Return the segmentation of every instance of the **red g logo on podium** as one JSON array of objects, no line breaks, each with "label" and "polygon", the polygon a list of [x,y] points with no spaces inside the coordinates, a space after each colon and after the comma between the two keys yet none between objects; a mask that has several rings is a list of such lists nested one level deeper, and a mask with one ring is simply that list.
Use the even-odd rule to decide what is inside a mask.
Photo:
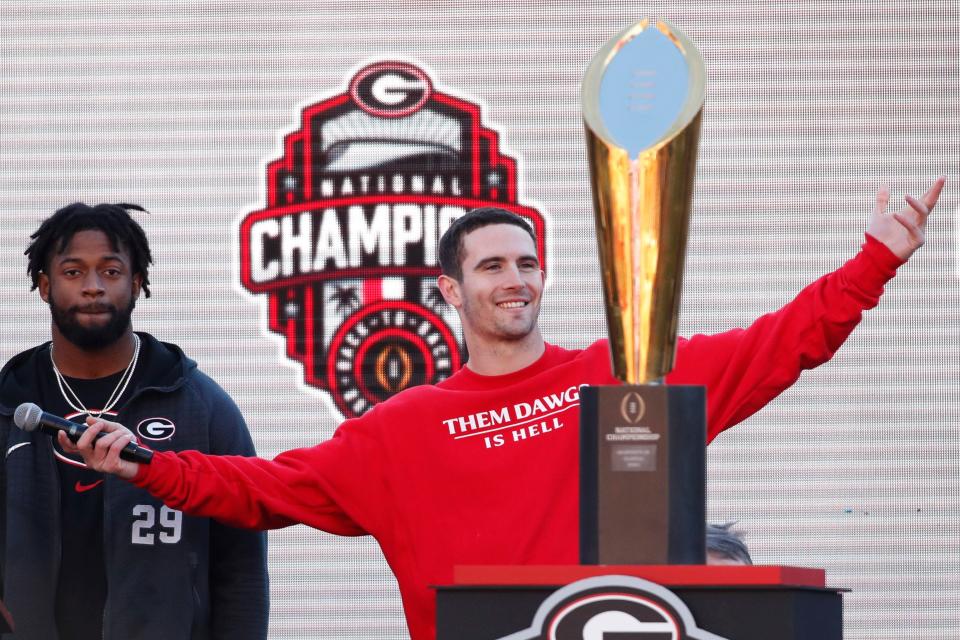
[{"label": "red g logo on podium", "polygon": [[545,600],[538,609],[530,628],[504,637],[499,640],[728,640],[699,628],[686,605],[674,594],[662,586],[639,578],[624,576],[603,576],[580,580],[558,590]]}]

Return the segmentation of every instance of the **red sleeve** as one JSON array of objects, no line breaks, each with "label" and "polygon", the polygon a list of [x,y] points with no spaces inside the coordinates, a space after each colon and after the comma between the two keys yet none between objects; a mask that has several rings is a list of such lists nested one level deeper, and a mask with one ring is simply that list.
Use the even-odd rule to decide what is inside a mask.
[{"label": "red sleeve", "polygon": [[707,385],[708,442],[724,430],[751,416],[795,382],[803,370],[815,367],[829,360],[861,320],[862,312],[877,305],[885,283],[895,275],[896,268],[904,263],[884,245],[869,235],[860,252],[838,270],[822,277],[801,291],[796,298],[778,311],[761,317],[745,329],[736,329],[712,336],[698,335],[678,342],[676,365],[666,381],[672,384]]},{"label": "red sleeve", "polygon": [[313,447],[287,451],[270,460],[252,457],[207,455],[194,451],[155,453],[151,464],[141,465],[132,483],[145,489],[169,506],[195,516],[210,517],[230,526],[258,529],[274,529],[300,523],[338,535],[360,535],[376,532],[384,510],[379,443],[374,438],[375,424],[368,414],[362,418],[348,421],[341,425],[330,440]]}]

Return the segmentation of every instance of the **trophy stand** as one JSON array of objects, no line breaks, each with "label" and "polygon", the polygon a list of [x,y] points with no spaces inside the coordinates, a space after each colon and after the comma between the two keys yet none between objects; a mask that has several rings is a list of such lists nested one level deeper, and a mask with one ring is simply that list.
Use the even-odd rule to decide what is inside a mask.
[{"label": "trophy stand", "polygon": [[705,564],[705,389],[697,386],[618,385],[581,388],[580,451],[580,563],[585,564],[621,565],[630,564]]}]

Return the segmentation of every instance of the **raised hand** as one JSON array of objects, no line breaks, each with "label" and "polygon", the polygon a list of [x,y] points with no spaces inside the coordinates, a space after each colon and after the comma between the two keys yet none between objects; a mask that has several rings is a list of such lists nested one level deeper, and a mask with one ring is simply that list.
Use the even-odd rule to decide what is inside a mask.
[{"label": "raised hand", "polygon": [[877,195],[876,206],[869,223],[867,233],[884,244],[896,255],[905,261],[919,248],[924,244],[927,219],[937,202],[945,183],[946,178],[941,176],[919,200],[909,195],[904,196],[907,206],[901,210],[893,213],[885,213],[891,196],[888,187],[881,188]]}]

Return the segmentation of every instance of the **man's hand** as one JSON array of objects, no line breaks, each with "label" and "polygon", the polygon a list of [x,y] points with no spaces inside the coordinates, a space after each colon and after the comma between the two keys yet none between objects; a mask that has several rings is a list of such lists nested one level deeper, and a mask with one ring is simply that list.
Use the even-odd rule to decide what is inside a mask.
[{"label": "man's hand", "polygon": [[928,216],[935,206],[945,183],[946,177],[939,177],[920,200],[908,195],[904,197],[908,206],[901,211],[890,214],[885,213],[890,197],[889,189],[883,186],[877,194],[876,207],[868,225],[867,233],[887,246],[891,252],[906,261],[925,241],[925,230]]},{"label": "man's hand", "polygon": [[[88,427],[75,445],[62,431],[57,434],[58,440],[62,448],[69,453],[80,454],[88,468],[105,473],[112,474],[128,480],[135,476],[140,464],[123,460],[119,456],[124,447],[137,440],[132,432],[120,424],[96,418],[88,417],[86,420]],[[96,434],[103,431],[106,435],[95,441]]]}]

